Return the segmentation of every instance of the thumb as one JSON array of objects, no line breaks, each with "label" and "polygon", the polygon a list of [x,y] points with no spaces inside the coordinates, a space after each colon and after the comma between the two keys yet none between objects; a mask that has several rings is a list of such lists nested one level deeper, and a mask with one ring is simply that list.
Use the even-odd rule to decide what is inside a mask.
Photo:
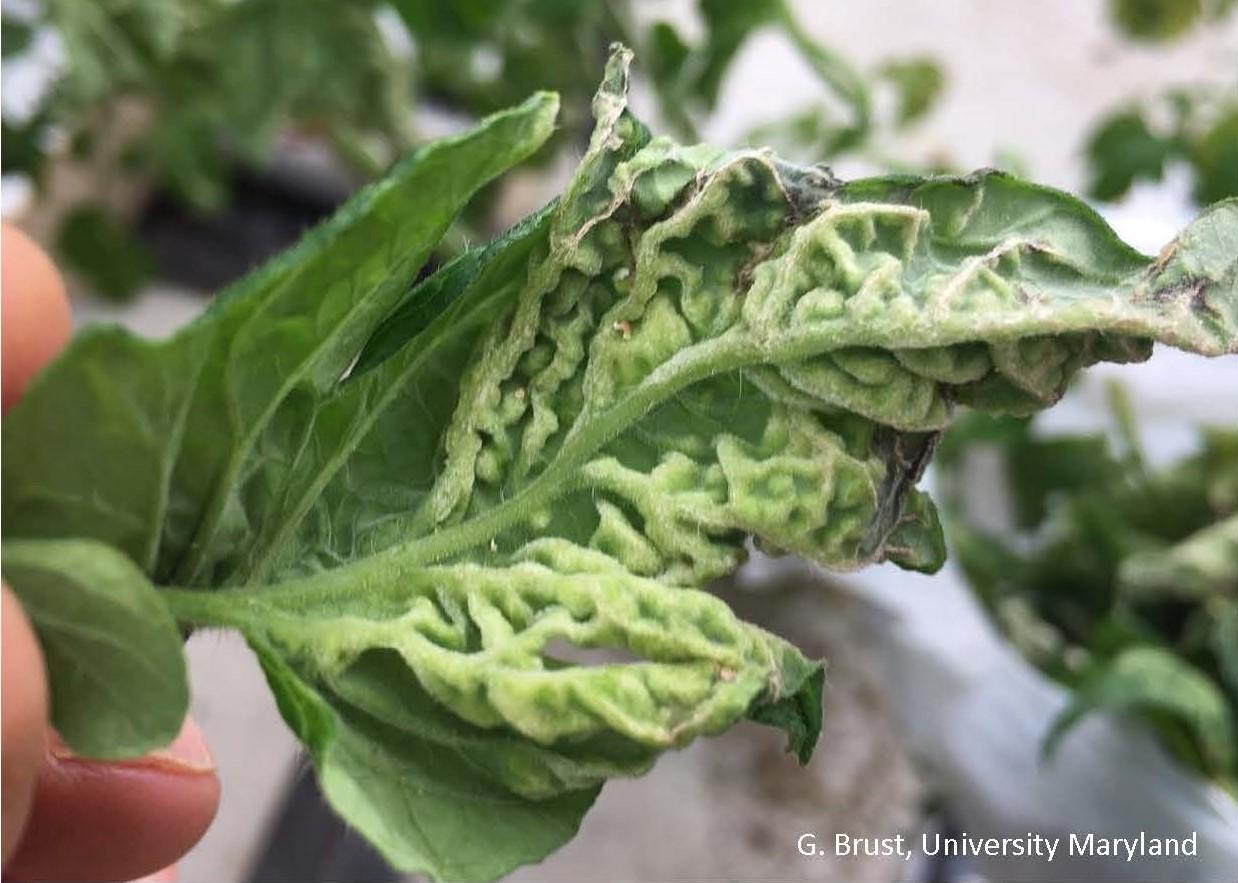
[{"label": "thumb", "polygon": [[0,239],[2,250],[0,290],[0,308],[3,314],[0,374],[3,378],[2,400],[5,411],[17,401],[32,378],[63,347],[69,336],[71,323],[64,285],[52,262],[35,243],[18,228],[5,224]]},{"label": "thumb", "polygon": [[38,776],[44,762],[47,725],[47,699],[43,657],[31,626],[15,596],[6,584],[0,609],[0,728],[3,734],[0,749],[0,834],[4,864],[8,863],[26,825]]},{"label": "thumb", "polygon": [[21,879],[90,880],[132,880],[171,865],[193,846],[209,826],[219,803],[220,785],[210,753],[197,726],[188,718],[180,735],[168,747],[137,759],[111,762],[89,760],[75,756],[53,735],[35,792],[26,832],[4,872]]}]

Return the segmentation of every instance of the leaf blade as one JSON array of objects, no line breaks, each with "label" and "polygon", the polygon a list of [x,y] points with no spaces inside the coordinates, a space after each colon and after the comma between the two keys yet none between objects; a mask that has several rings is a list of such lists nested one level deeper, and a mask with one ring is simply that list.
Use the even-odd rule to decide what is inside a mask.
[{"label": "leaf blade", "polygon": [[178,735],[188,707],[188,685],[180,634],[174,620],[154,588],[135,565],[107,545],[83,540],[5,542],[2,562],[6,582],[13,588],[37,632],[46,663],[51,695],[51,721],[65,742],[80,756],[104,759],[136,757],[167,745]]},{"label": "leaf blade", "polygon": [[[1043,753],[1050,757],[1073,726],[1093,711],[1132,712],[1146,716],[1156,723],[1158,716],[1164,715],[1169,725],[1183,728],[1192,750],[1197,751],[1209,768],[1233,770],[1236,750],[1235,722],[1222,695],[1214,684],[1200,671],[1162,648],[1143,645],[1127,650],[1115,657],[1082,686],[1071,705],[1055,720],[1043,744]],[[1188,756],[1187,763],[1198,763]]]}]

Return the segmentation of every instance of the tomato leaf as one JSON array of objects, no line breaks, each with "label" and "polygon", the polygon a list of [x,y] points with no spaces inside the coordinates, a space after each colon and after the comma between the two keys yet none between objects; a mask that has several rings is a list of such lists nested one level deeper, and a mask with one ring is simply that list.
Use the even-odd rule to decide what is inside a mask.
[{"label": "tomato leaf", "polygon": [[79,756],[108,759],[135,757],[169,744],[179,732],[188,706],[188,686],[180,633],[169,610],[151,582],[127,557],[108,546],[91,540],[30,540],[5,543],[3,554],[3,578],[14,589],[40,640],[51,690],[51,720],[58,733]]},{"label": "tomato leaf", "polygon": [[915,486],[957,403],[995,412],[1029,413],[1054,403],[1077,370],[1097,361],[1146,359],[1153,339],[1212,356],[1237,351],[1232,204],[1222,204],[1185,233],[1161,263],[1127,248],[1095,214],[1070,196],[991,172],[960,178],[881,177],[847,183],[760,152],[684,146],[654,136],[627,111],[628,51],[615,49],[593,105],[597,129],[563,196],[505,237],[411,284],[427,254],[477,186],[531,153],[550,132],[554,101],[542,95],[462,136],[424,148],[290,253],[254,273],[174,339],[149,345],[112,331],[80,337],[5,420],[4,529],[6,538],[88,536],[123,551],[154,579],[182,624],[239,629],[259,654],[285,718],[311,750],[329,802],[403,870],[449,879],[488,880],[568,840],[606,777],[643,773],[661,753],[750,718],[785,730],[790,750],[807,762],[820,730],[823,669],[784,641],[745,622],[702,589],[742,561],[748,541],[844,570],[880,560],[932,571],[945,554],[934,506]]}]

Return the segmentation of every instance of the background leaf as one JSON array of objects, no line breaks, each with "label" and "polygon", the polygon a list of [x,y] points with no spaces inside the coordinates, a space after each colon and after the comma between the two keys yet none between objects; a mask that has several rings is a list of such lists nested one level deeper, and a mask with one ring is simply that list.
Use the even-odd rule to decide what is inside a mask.
[{"label": "background leaf", "polygon": [[1228,198],[1238,196],[1238,106],[1231,105],[1193,145],[1190,152],[1190,159],[1196,173],[1195,198],[1202,205]]},{"label": "background leaf", "polygon": [[141,243],[113,217],[99,206],[83,205],[76,208],[66,217],[58,234],[55,247],[66,267],[77,274],[99,295],[114,300],[127,300],[154,275],[154,260]]},{"label": "background leaf", "polygon": [[897,122],[899,126],[908,126],[918,121],[930,112],[940,96],[945,85],[945,75],[940,65],[933,59],[924,56],[892,60],[879,67],[879,75],[895,87],[898,97]]},{"label": "background leaf", "polygon": [[1119,575],[1123,588],[1133,596],[1154,592],[1205,599],[1211,596],[1238,595],[1238,513],[1201,529],[1186,539],[1167,549],[1154,548],[1131,555],[1123,561]]},{"label": "background leaf", "polygon": [[1161,180],[1166,163],[1175,156],[1176,148],[1172,140],[1151,132],[1142,113],[1136,110],[1119,112],[1102,122],[1091,137],[1086,147],[1087,156],[1092,169],[1092,177],[1087,189],[1090,195],[1099,200],[1113,200],[1125,194],[1134,183],[1144,180]]},{"label": "background leaf", "polygon": [[1049,756],[1072,727],[1088,714],[1100,710],[1115,712],[1139,711],[1158,725],[1169,747],[1194,766],[1200,764],[1197,755],[1208,765],[1223,769],[1233,769],[1237,743],[1233,717],[1223,697],[1210,680],[1197,670],[1160,648],[1140,647],[1125,651],[1088,678],[1077,691],[1074,702],[1054,723],[1044,742],[1044,752]]},{"label": "background leaf", "polygon": [[[1234,618],[1231,599],[1238,588],[1233,522],[1238,511],[1238,450],[1232,430],[1214,429],[1201,433],[1199,450],[1166,468],[1151,468],[1141,456],[1135,417],[1121,392],[1112,392],[1114,435],[1057,435],[1040,432],[1033,422],[973,416],[947,434],[938,460],[951,542],[971,586],[1017,649],[1032,663],[1076,693],[1074,703],[1053,732],[1055,741],[1092,709],[1114,706],[1137,715],[1185,765],[1225,785],[1232,781],[1238,744],[1224,745],[1227,724],[1213,720],[1238,717],[1238,694],[1232,689]],[[996,490],[1004,505],[974,511],[974,457],[996,455],[1005,484]],[[1149,663],[1118,661],[1150,648],[1165,659]],[[1199,270],[1179,268],[1186,279]],[[1174,709],[1176,700],[1192,707]]]},{"label": "background leaf", "polygon": [[1110,0],[1110,13],[1117,25],[1131,38],[1153,41],[1170,40],[1180,36],[1193,27],[1202,16],[1203,6],[1202,0]]}]

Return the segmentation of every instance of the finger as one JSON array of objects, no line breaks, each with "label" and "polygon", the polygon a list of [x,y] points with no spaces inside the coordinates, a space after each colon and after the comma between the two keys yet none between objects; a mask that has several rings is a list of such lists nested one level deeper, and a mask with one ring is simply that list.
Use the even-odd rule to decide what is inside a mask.
[{"label": "finger", "polygon": [[0,291],[0,329],[3,335],[0,368],[2,375],[2,403],[5,411],[18,400],[32,378],[64,345],[71,333],[70,314],[63,281],[47,255],[25,234],[15,227],[5,224],[0,239],[2,245]]},{"label": "finger", "polygon": [[177,867],[173,865],[156,872],[155,873],[130,882],[131,883],[178,883],[179,877]]},{"label": "finger", "polygon": [[47,699],[43,657],[31,626],[15,596],[5,585],[0,610],[0,729],[2,733],[0,752],[0,836],[3,858],[6,865],[26,824],[36,783],[46,750]]},{"label": "finger", "polygon": [[218,806],[220,786],[211,757],[197,727],[188,719],[182,733],[169,748],[134,761],[104,763],[77,758],[53,744],[37,787],[26,833],[6,870],[6,876],[24,879],[52,879],[66,881],[132,880],[172,864],[193,846],[206,830]]}]

